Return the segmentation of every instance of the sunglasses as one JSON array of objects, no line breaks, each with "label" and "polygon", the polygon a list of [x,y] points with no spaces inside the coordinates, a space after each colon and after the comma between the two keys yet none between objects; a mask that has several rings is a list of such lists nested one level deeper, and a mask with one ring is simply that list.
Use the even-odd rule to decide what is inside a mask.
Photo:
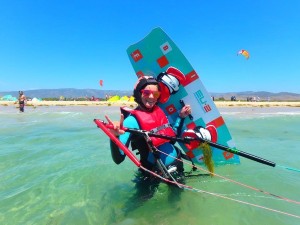
[{"label": "sunglasses", "polygon": [[155,99],[159,98],[161,93],[160,92],[160,91],[147,90],[143,89],[142,91],[141,89],[141,93],[146,97],[148,97],[152,94],[154,98],[157,98]]}]

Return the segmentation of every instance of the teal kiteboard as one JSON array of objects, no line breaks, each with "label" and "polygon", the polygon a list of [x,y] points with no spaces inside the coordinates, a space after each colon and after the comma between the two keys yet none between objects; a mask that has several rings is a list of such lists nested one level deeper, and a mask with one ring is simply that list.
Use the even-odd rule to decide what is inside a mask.
[{"label": "teal kiteboard", "polygon": [[[233,149],[235,148],[235,144],[224,120],[209,94],[202,83],[197,73],[180,50],[166,33],[160,28],[155,28],[143,39],[135,44],[131,45],[127,50],[128,55],[131,63],[137,76],[150,76],[157,77],[160,73],[165,72],[170,68],[175,68],[183,73],[185,79],[180,84],[178,90],[170,95],[167,101],[159,104],[166,114],[171,124],[174,124],[180,110],[183,104],[189,104],[192,108],[192,116],[188,117],[184,120],[184,124],[183,129],[192,129],[198,126],[214,128],[217,137],[215,142]],[[236,164],[240,163],[238,155],[212,147],[214,163],[218,165],[223,164]],[[202,150],[198,148],[189,149],[182,143],[178,143],[181,147],[194,163],[203,164],[203,154]]]}]

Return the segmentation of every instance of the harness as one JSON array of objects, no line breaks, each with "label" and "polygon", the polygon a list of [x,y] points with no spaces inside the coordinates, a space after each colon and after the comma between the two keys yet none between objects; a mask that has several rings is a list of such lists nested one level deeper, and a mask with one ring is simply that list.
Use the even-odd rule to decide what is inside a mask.
[{"label": "harness", "polygon": [[[148,149],[152,152],[155,158],[155,164],[151,166],[150,170],[151,170],[163,177],[173,181],[176,183],[177,182],[183,183],[183,179],[184,175],[183,172],[184,170],[182,161],[174,160],[175,161],[168,166],[165,166],[160,158],[158,149],[154,146],[151,139],[148,134],[149,134],[149,132],[145,132],[144,138],[147,144]],[[175,149],[177,153],[177,159],[180,159],[180,150],[174,146]],[[156,179],[156,177],[152,177],[151,173],[149,177],[149,174],[144,174],[145,178]],[[181,187],[177,185],[180,189]]]}]

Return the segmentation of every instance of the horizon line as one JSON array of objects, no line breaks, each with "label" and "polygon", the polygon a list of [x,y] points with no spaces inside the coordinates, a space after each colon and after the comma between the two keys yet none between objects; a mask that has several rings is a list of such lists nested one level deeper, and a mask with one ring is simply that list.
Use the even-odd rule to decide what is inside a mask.
[{"label": "horizon line", "polygon": [[[128,92],[133,90],[125,90],[109,89],[105,89],[87,88],[41,88],[39,89],[34,89],[22,90],[24,92],[32,91],[47,90],[60,90],[67,89],[82,90],[86,90],[103,91],[118,91],[123,92],[121,91]],[[247,90],[249,91],[228,91],[224,92],[208,91],[208,93],[222,94],[231,93],[238,93],[251,92],[255,93],[260,92],[265,92],[275,94],[285,93],[294,94],[300,95],[300,93],[295,92],[283,91],[278,92],[264,91],[251,91]],[[19,92],[20,90],[13,90],[15,91],[9,90],[11,91],[0,91],[0,93],[9,92]]]}]

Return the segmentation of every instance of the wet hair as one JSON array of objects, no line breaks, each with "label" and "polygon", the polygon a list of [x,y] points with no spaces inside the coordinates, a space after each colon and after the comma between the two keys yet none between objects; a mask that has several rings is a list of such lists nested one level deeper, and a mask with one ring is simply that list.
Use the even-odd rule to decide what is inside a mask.
[{"label": "wet hair", "polygon": [[159,87],[157,80],[155,78],[151,77],[144,76],[138,80],[138,82],[135,87],[133,92],[134,100],[135,102],[144,108],[146,108],[142,101],[141,95],[142,96],[141,90],[142,90],[148,85],[157,85],[158,89]]}]

